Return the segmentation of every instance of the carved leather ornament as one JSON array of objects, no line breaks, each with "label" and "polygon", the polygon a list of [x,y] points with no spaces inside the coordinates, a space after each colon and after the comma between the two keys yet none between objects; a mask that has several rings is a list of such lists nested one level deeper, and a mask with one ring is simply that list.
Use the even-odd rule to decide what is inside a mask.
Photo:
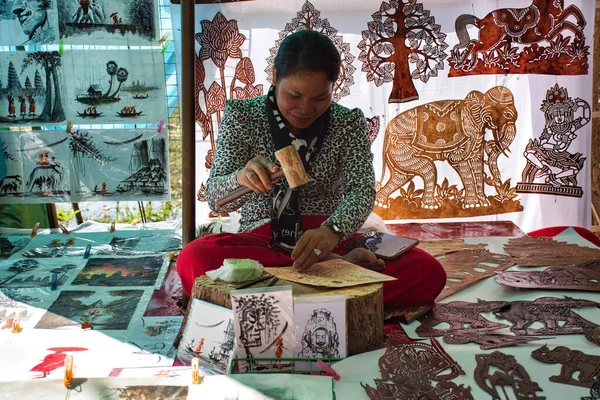
[{"label": "carved leather ornament", "polygon": [[600,260],[600,249],[590,248],[564,242],[559,242],[551,238],[536,237],[524,236],[525,237],[509,239],[508,243],[504,246],[504,250],[513,257],[516,264],[522,267],[553,266],[561,266],[588,263],[588,262]]},{"label": "carved leather ornament", "polygon": [[483,249],[487,247],[487,244],[482,243],[474,244],[466,244],[463,239],[444,239],[442,240],[432,240],[420,241],[417,247],[418,247],[435,257],[461,250],[472,250]]},{"label": "carved leather ornament", "polygon": [[[581,334],[585,328],[596,328],[598,325],[583,318],[571,310],[571,308],[594,307],[599,307],[600,303],[583,299],[576,299],[569,297],[565,297],[564,299],[552,297],[542,297],[532,301],[517,301],[511,302],[509,306],[493,312],[496,317],[502,320],[506,320],[513,325],[509,328],[517,335],[544,335]],[[543,328],[529,328],[534,322],[539,322],[543,324]]]},{"label": "carved leather ornament", "polygon": [[[473,399],[469,387],[454,384],[451,380],[466,373],[444,350],[437,340],[431,338],[431,344],[421,343],[405,344],[388,348],[379,360],[379,366],[381,373],[381,379],[374,379],[376,387],[372,387],[367,384],[360,383],[371,400],[422,399],[462,399],[466,400]],[[439,383],[433,387],[434,381]]]},{"label": "carved leather ornament", "polygon": [[[480,315],[481,312],[488,312],[500,309],[510,304],[508,301],[487,301],[478,299],[478,303],[472,303],[460,301],[455,301],[443,304],[438,304],[427,314],[418,320],[422,323],[415,331],[419,336],[441,336],[450,333],[457,334],[470,333],[482,331],[490,331],[506,327],[509,325],[492,322]],[[439,329],[434,328],[443,323],[449,324],[449,328]]]},{"label": "carved leather ornament", "polygon": [[578,350],[572,350],[564,346],[558,346],[551,350],[545,345],[530,354],[533,358],[544,363],[555,364],[557,363],[561,365],[561,370],[559,375],[550,376],[550,381],[583,387],[592,388],[595,383],[595,377],[600,376],[600,356],[586,354]]},{"label": "carved leather ornament", "polygon": [[549,289],[564,290],[595,291],[600,291],[600,272],[591,269],[587,269],[576,267],[550,267],[542,271],[513,271],[503,272],[494,277],[496,282],[503,285],[520,288]]},{"label": "carved leather ornament", "polygon": [[[542,400],[546,398],[542,396],[537,396],[536,392],[543,391],[537,383],[531,380],[523,366],[518,363],[513,355],[505,354],[499,351],[495,351],[489,354],[477,354],[475,357],[477,364],[474,374],[475,381],[484,391],[492,396],[492,399],[500,399],[498,388],[505,392],[504,386],[512,387],[512,388],[517,399]],[[493,367],[495,371],[491,373]]]},{"label": "carved leather ornament", "polygon": [[[492,253],[484,249],[477,250],[466,250],[454,252],[446,255],[438,259],[443,266],[447,274],[446,286],[435,301],[438,301],[462,290],[487,277],[495,275],[499,271],[503,271],[515,264],[512,258],[506,255]],[[495,264],[495,267],[490,266],[489,264]]]},{"label": "carved leather ornament", "polygon": [[485,350],[505,347],[509,347],[534,341],[542,340],[542,338],[526,336],[517,336],[506,334],[482,333],[462,333],[456,334],[452,332],[448,332],[443,336],[444,341],[449,344],[465,344],[471,342],[480,344],[480,349]]}]

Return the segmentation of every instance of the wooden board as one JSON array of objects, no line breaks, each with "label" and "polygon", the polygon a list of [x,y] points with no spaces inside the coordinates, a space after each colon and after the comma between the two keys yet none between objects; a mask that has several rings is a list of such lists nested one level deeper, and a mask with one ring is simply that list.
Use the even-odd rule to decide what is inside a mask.
[{"label": "wooden board", "polygon": [[[327,295],[346,295],[348,356],[383,348],[383,285],[378,283],[342,288],[326,288],[309,286],[279,279],[274,286],[292,285],[294,297],[320,296]],[[215,281],[204,275],[196,279],[190,298],[196,298],[216,304],[231,309],[231,291],[236,289],[243,284],[231,284],[221,281]],[[187,321],[189,306],[180,331],[175,341],[175,346],[179,342],[182,331]],[[268,286],[269,279],[250,286],[253,288]]]}]

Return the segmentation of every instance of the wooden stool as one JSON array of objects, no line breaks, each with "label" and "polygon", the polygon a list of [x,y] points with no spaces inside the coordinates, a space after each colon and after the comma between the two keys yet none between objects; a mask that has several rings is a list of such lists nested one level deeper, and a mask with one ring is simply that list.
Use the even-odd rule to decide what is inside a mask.
[{"label": "wooden stool", "polygon": [[[304,285],[279,279],[274,286],[292,285],[293,297],[321,296],[326,295],[346,295],[346,311],[348,356],[383,348],[383,285],[379,283],[341,288],[327,288]],[[191,299],[199,299],[231,309],[231,292],[244,284],[231,284],[221,281],[214,281],[204,274],[196,279],[191,295]],[[190,301],[181,329],[175,341],[176,346],[180,339],[187,320],[191,303]],[[267,287],[269,279],[252,285],[251,288]]]}]

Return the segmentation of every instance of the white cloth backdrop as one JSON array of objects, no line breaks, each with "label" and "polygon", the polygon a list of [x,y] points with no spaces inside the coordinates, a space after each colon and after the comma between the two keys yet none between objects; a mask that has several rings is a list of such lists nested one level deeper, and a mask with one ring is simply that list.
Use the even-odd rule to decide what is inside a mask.
[{"label": "white cloth backdrop", "polygon": [[[437,46],[446,56],[437,56],[440,63],[425,83],[414,69],[423,64],[416,60],[408,65],[418,97],[412,100],[406,98],[388,102],[394,82],[386,82],[379,86],[368,80],[370,73],[361,60],[359,44],[365,37],[362,32],[378,28],[373,22],[382,5],[394,5],[394,1],[358,0],[286,0],[282,1],[249,1],[196,6],[196,36],[230,35],[222,52],[196,42],[196,56],[202,48],[205,92],[199,87],[200,110],[212,117],[205,119],[204,128],[197,124],[196,139],[197,189],[207,178],[207,153],[213,145],[222,111],[216,111],[226,98],[264,94],[269,86],[268,74],[270,50],[279,44],[283,30],[294,31],[311,19],[313,29],[326,30],[331,38],[339,38],[346,73],[353,77],[337,90],[342,106],[361,108],[367,118],[379,117],[380,127],[372,146],[377,180],[381,180],[385,130],[392,119],[401,113],[433,101],[462,100],[473,90],[484,93],[496,86],[502,86],[511,91],[518,116],[515,123],[516,136],[506,152],[497,158],[504,190],[489,183],[483,186],[489,206],[482,199],[478,207],[468,208],[463,200],[441,204],[439,209],[429,210],[423,199],[424,180],[417,176],[390,194],[390,204],[406,208],[392,213],[394,208],[376,207],[375,211],[388,221],[484,221],[511,220],[525,231],[553,225],[569,225],[590,226],[590,161],[591,123],[583,118],[584,108],[574,108],[574,120],[580,119],[581,127],[575,123],[566,125],[567,134],[572,134],[560,149],[559,155],[573,156],[579,152],[586,159],[577,167],[554,168],[550,176],[541,169],[532,183],[540,183],[535,187],[550,194],[524,193],[516,189],[527,163],[524,153],[530,139],[539,139],[546,123],[544,113],[540,109],[549,89],[557,85],[568,90],[568,98],[561,104],[566,107],[578,101],[590,104],[592,97],[592,65],[594,2],[583,0],[565,0],[566,13],[576,7],[585,18],[585,25],[573,14],[565,19],[574,29],[561,31],[562,36],[554,36],[551,42],[542,38],[536,45],[528,44],[525,36],[520,37],[525,43],[512,45],[512,52],[491,51],[488,55],[479,53],[477,67],[492,71],[494,63],[502,63],[502,56],[515,57],[507,72],[448,77],[461,71],[451,67],[452,51],[459,42],[454,23],[461,14],[470,14],[482,19],[495,10],[505,7],[530,7],[530,0],[491,1],[425,0],[419,2],[403,0],[398,8],[406,14],[416,10],[421,17],[411,19],[428,26],[435,45],[443,42],[448,46]],[[543,17],[550,12],[543,9],[552,4],[551,0],[534,0],[534,7],[520,10],[500,10],[494,15],[499,33],[505,17],[510,19],[512,31],[538,24],[538,31],[543,31]],[[447,188],[457,187],[444,193],[452,200],[465,195],[459,175],[446,161],[434,161],[438,172],[436,198]],[[528,68],[518,52],[538,51],[537,73],[545,68],[547,74],[515,73],[517,68]],[[255,79],[236,77],[235,86],[239,88],[235,95],[231,83],[242,56],[251,58]],[[172,10],[174,35],[177,54],[180,61],[180,8],[174,4]],[[197,221],[205,221],[209,211],[206,203],[197,203]],[[556,175],[569,169],[577,181],[557,181]],[[478,38],[478,29],[469,24],[467,31],[470,38]],[[574,32],[584,36],[584,45],[574,45]],[[224,83],[228,90],[223,91],[219,86],[209,90],[213,82]],[[396,65],[396,71],[405,70],[408,58]],[[389,23],[381,28],[396,31],[397,25]],[[215,108],[207,110],[206,97]],[[383,185],[389,179],[390,170],[388,166]],[[423,39],[420,50],[430,43]],[[562,126],[549,133],[561,133]],[[403,42],[410,47],[410,37]],[[488,130],[486,140],[493,138]],[[460,124],[464,117],[459,117],[456,123]],[[210,118],[214,132],[210,132]]]}]

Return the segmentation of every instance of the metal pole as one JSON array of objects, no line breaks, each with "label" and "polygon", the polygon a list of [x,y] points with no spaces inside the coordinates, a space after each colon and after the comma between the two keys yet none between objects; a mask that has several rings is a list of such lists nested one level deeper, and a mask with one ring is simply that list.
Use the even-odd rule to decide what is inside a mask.
[{"label": "metal pole", "polygon": [[194,36],[195,22],[195,0],[181,0],[181,7],[182,77],[182,89],[180,105],[181,109],[182,140],[182,237],[184,245],[195,239],[196,219],[195,203],[196,199],[195,192],[195,102],[194,94],[195,46]]}]

